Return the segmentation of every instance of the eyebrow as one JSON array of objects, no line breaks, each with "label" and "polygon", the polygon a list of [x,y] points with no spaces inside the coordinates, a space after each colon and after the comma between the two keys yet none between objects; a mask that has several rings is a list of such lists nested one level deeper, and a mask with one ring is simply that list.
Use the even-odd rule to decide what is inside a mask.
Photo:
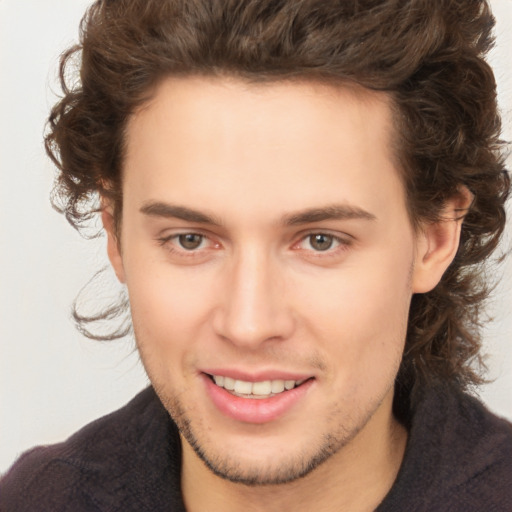
[{"label": "eyebrow", "polygon": [[176,218],[184,221],[203,224],[208,224],[216,226],[220,226],[222,223],[214,217],[199,211],[185,207],[162,202],[149,202],[140,207],[140,212],[151,217]]},{"label": "eyebrow", "polygon": [[[376,220],[376,216],[369,212],[358,207],[350,205],[332,205],[324,207],[308,209],[283,216],[282,221],[283,225],[293,226],[330,220],[365,220],[372,221]],[[154,202],[152,201],[145,204],[140,208],[140,212],[151,217],[176,218],[188,222],[218,226],[222,226],[220,219],[200,211],[186,207],[158,201]]]},{"label": "eyebrow", "polygon": [[326,207],[309,209],[289,215],[284,216],[284,224],[291,226],[319,222],[329,220],[351,220],[355,219],[373,221],[377,219],[375,215],[365,210],[355,206],[349,205],[331,205]]}]

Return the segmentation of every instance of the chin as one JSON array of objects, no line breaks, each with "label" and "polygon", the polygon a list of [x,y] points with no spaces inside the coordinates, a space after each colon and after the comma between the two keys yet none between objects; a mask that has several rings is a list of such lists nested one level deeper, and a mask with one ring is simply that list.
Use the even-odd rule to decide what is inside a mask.
[{"label": "chin", "polygon": [[317,431],[315,439],[311,437],[312,425],[306,426],[301,430],[294,426],[293,436],[281,430],[278,436],[265,434],[263,426],[253,425],[256,432],[232,436],[227,432],[214,431],[201,419],[194,418],[194,411],[186,410],[177,399],[163,401],[166,407],[178,427],[182,440],[182,444],[186,443],[211,472],[222,479],[235,483],[250,486],[259,486],[278,485],[292,482],[307,476],[337,453],[354,438],[370,418],[362,419],[360,426],[348,429],[337,424],[336,428],[329,428],[324,433]]},{"label": "chin", "polygon": [[238,454],[235,456],[226,456],[227,450],[220,453],[216,450],[211,450],[204,446],[194,437],[190,431],[183,431],[184,442],[188,443],[196,454],[211,471],[220,478],[236,483],[251,486],[277,485],[289,483],[305,477],[338,451],[341,447],[334,443],[327,442],[310,453],[302,449],[297,456],[297,449],[294,455],[283,454],[277,457],[271,453],[267,456],[257,455],[253,452],[247,455],[239,452],[230,452]]}]

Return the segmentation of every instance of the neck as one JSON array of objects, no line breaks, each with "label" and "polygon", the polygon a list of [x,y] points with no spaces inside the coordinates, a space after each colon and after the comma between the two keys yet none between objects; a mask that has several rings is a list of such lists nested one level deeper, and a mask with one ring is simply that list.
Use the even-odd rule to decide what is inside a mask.
[{"label": "neck", "polygon": [[318,512],[345,511],[356,512],[373,511],[391,489],[403,459],[407,437],[406,429],[391,415],[392,394],[390,394],[367,424],[350,442],[313,471],[301,479],[283,485],[251,486],[231,482],[214,475],[201,461],[183,438],[182,489],[187,512],[232,512],[243,510],[247,512],[285,512],[289,511],[302,512],[314,510]]}]

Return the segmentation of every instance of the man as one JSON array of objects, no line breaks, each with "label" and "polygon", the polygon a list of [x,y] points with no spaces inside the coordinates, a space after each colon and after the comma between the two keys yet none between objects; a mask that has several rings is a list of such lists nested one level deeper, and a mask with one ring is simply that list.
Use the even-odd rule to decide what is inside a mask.
[{"label": "man", "polygon": [[[228,0],[112,0],[95,2],[84,19],[81,44],[63,56],[62,77],[76,52],[82,51],[80,84],[68,90],[50,115],[47,148],[60,170],[57,189],[66,217],[78,227],[97,210],[107,233],[109,258],[120,281],[126,284],[136,343],[152,385],[121,410],[90,425],[60,445],[36,449],[22,456],[0,484],[1,510],[141,511],[334,510],[367,511],[512,510],[512,427],[463,391],[480,382],[478,312],[487,291],[479,271],[499,240],[505,221],[504,206],[510,186],[501,151],[493,74],[483,58],[490,45],[493,20],[485,1],[370,0],[365,2]],[[121,312],[121,307],[99,314],[105,318]],[[89,319],[76,314],[85,332]],[[101,336],[114,338],[125,333],[118,330]]]}]

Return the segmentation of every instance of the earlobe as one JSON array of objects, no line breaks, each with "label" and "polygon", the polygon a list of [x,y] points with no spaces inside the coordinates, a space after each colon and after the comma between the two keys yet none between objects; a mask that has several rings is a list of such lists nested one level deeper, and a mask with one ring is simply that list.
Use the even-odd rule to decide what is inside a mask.
[{"label": "earlobe", "polygon": [[433,223],[425,224],[417,236],[415,263],[413,274],[412,287],[413,293],[427,293],[437,286],[443,275],[455,257],[459,246],[462,223],[473,198],[471,192],[465,187],[461,187],[458,194],[447,202],[438,221]]},{"label": "earlobe", "polygon": [[119,240],[116,232],[114,219],[111,207],[103,203],[101,216],[103,225],[107,236],[107,251],[109,259],[119,281],[123,283],[126,282]]}]

